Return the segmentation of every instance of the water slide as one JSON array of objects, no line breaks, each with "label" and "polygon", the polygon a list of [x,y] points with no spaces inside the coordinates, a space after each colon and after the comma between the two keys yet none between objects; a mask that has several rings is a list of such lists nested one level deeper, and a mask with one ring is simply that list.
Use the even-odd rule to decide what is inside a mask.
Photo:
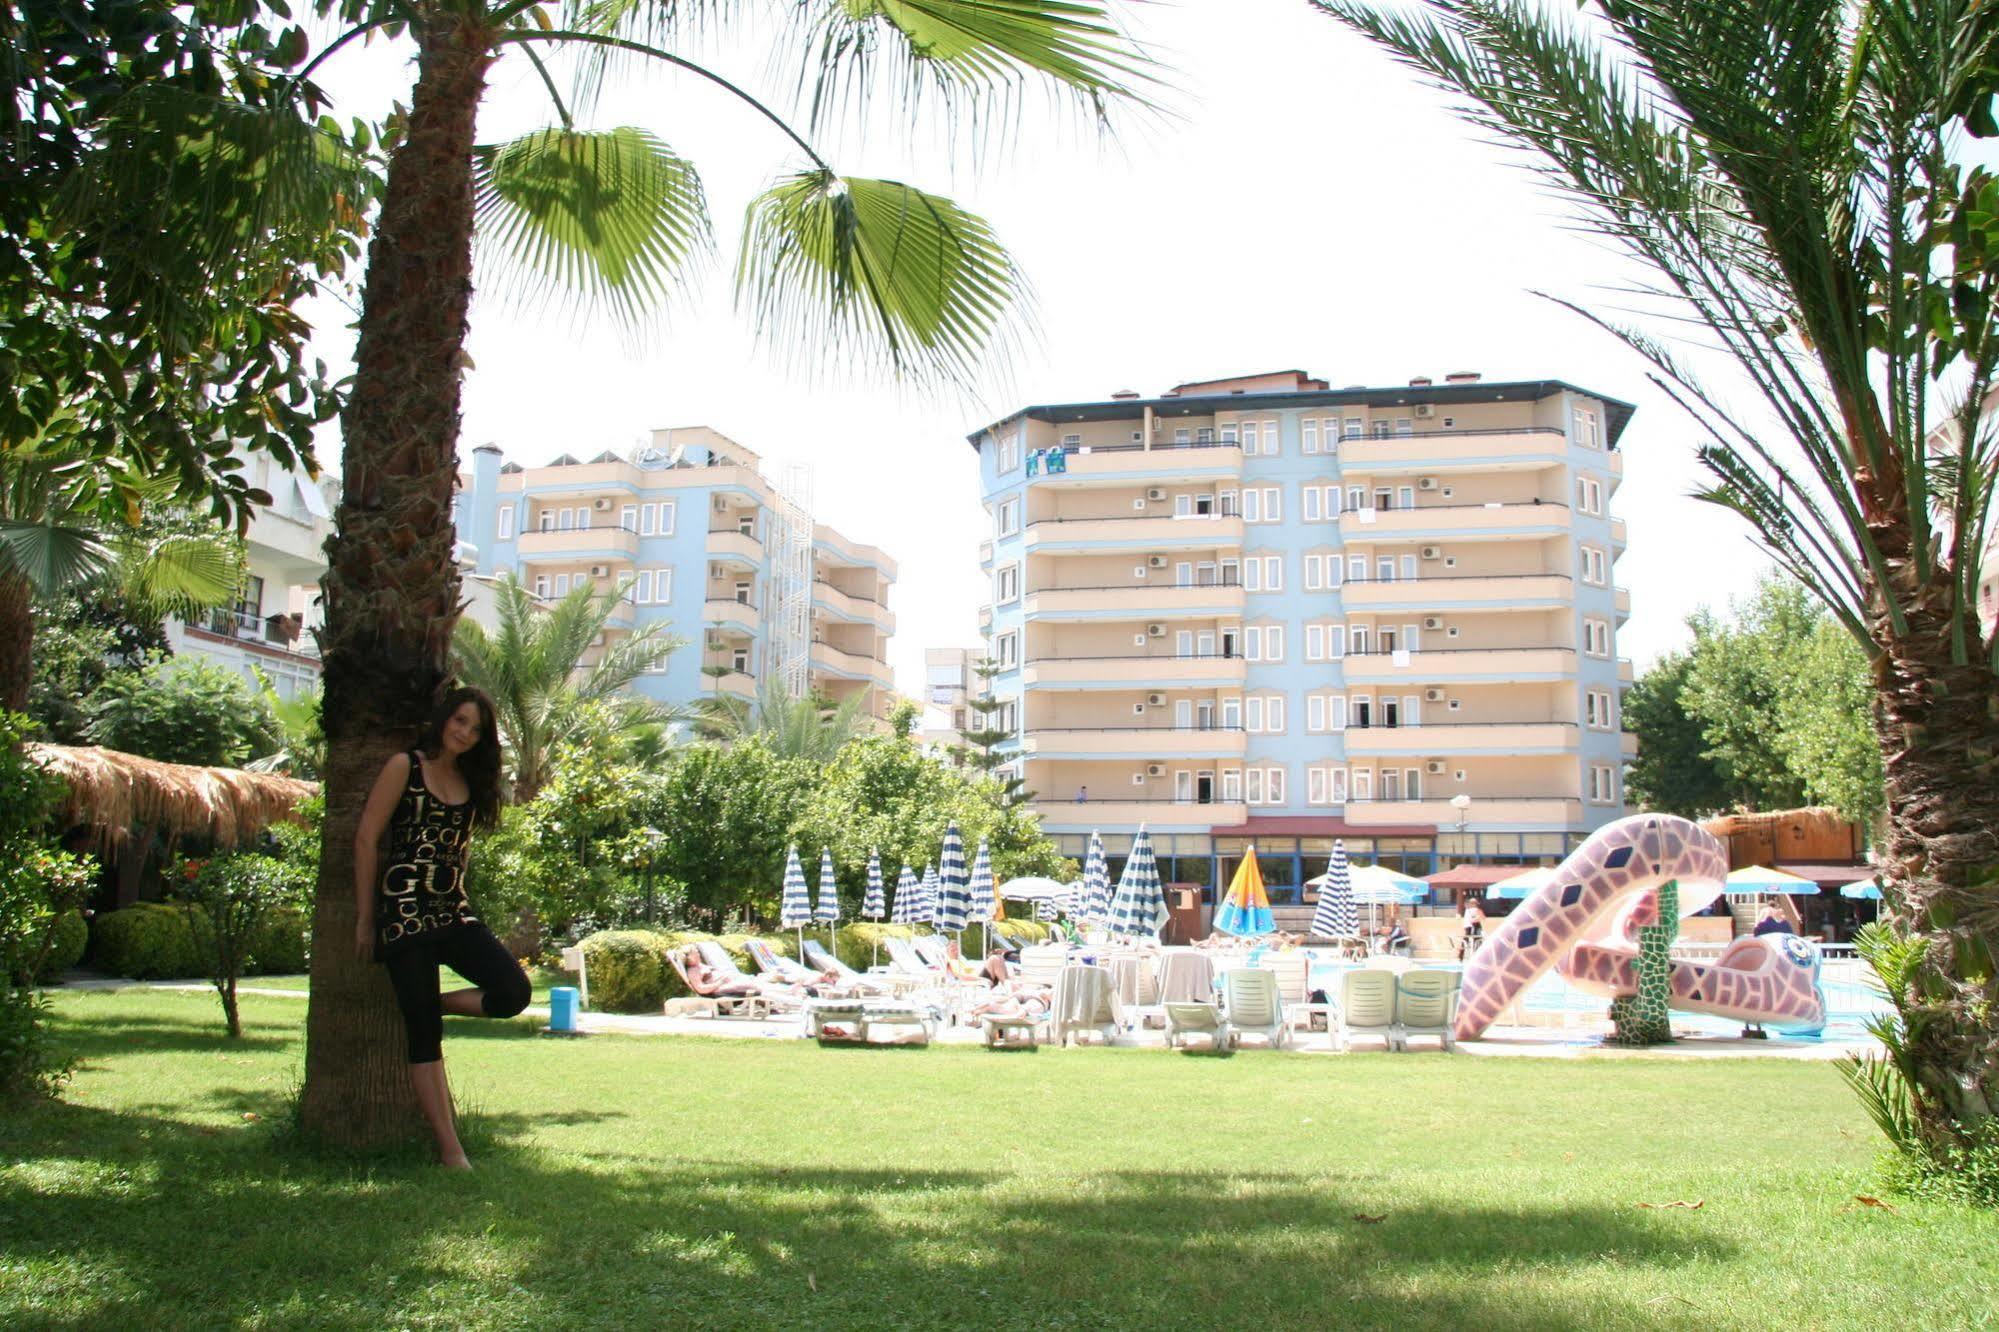
[{"label": "water slide", "polygon": [[[1466,966],[1456,1029],[1458,1040],[1476,1039],[1537,980],[1554,968],[1575,988],[1608,997],[1637,995],[1638,929],[1657,920],[1659,886],[1677,881],[1680,917],[1698,913],[1722,894],[1729,866],[1725,850],[1716,838],[1684,818],[1650,814],[1628,817],[1599,829],[1558,867],[1546,885],[1527,898],[1492,930]],[[1670,970],[1670,1007],[1793,1031],[1817,1031],[1825,1025],[1825,1002],[1819,986],[1820,956],[1816,945],[1793,934],[1738,938],[1713,962],[1674,961]]]}]

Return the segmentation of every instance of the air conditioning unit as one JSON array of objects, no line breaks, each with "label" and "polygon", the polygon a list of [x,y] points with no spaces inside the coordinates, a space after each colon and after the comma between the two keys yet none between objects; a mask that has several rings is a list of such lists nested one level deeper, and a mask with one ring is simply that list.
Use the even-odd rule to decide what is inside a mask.
[{"label": "air conditioning unit", "polygon": [[1165,569],[1168,565],[1168,557],[1162,554],[1148,556],[1147,564],[1150,569]]},{"label": "air conditioning unit", "polygon": [[1426,630],[1440,630],[1445,626],[1441,617],[1435,616],[1429,616],[1423,618],[1422,627]]},{"label": "air conditioning unit", "polygon": [[1146,635],[1152,638],[1164,638],[1166,631],[1166,626],[1162,623],[1149,623],[1146,628]]},{"label": "air conditioning unit", "polygon": [[1417,419],[1429,419],[1434,415],[1435,409],[1434,404],[1426,403],[1419,403],[1414,405],[1413,414]]},{"label": "air conditioning unit", "polygon": [[1147,506],[1145,498],[1134,498],[1132,502],[1132,507],[1134,511],[1144,511]]},{"label": "air conditioning unit", "polygon": [[1167,498],[1165,489],[1158,487],[1148,488],[1145,499],[1153,501],[1162,501]]},{"label": "air conditioning unit", "polygon": [[1144,774],[1139,772],[1133,772],[1131,780],[1131,785],[1141,787],[1145,785],[1146,779]]},{"label": "air conditioning unit", "polygon": [[1147,764],[1146,771],[1146,775],[1150,777],[1163,777],[1166,772],[1165,765],[1157,763]]},{"label": "air conditioning unit", "polygon": [[590,571],[592,577],[598,578],[607,577],[610,572],[608,564],[596,564],[591,566]]},{"label": "air conditioning unit", "polygon": [[601,512],[610,510],[612,503],[609,498],[597,498],[594,502],[594,509]]},{"label": "air conditioning unit", "polygon": [[1445,692],[1442,688],[1432,687],[1424,691],[1424,701],[1434,703],[1443,702],[1445,698]]},{"label": "air conditioning unit", "polygon": [[1438,489],[1438,482],[1436,478],[1432,477],[1423,477],[1418,479],[1417,488],[1423,491],[1431,491]]},{"label": "air conditioning unit", "polygon": [[1426,772],[1431,775],[1442,775],[1446,770],[1446,763],[1442,760],[1429,760],[1425,766]]},{"label": "air conditioning unit", "polygon": [[1148,693],[1146,702],[1148,706],[1158,707],[1166,705],[1166,694],[1161,692]]},{"label": "air conditioning unit", "polygon": [[1421,546],[1421,557],[1425,560],[1435,560],[1441,558],[1441,547],[1432,545]]}]

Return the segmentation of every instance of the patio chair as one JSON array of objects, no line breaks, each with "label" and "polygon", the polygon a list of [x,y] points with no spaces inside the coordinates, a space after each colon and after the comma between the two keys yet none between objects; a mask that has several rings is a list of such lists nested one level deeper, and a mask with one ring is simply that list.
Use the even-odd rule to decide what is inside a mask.
[{"label": "patio chair", "polygon": [[1343,1052],[1349,1050],[1353,1035],[1374,1035],[1382,1037],[1387,1049],[1395,1049],[1400,1042],[1396,1022],[1396,1004],[1397,972],[1369,967],[1347,971],[1341,978],[1339,1000],[1333,1016],[1333,1040],[1335,1048]]},{"label": "patio chair", "polygon": [[1111,1044],[1123,1023],[1121,1008],[1109,974],[1100,968],[1086,965],[1065,966],[1055,982],[1051,1015],[1051,1037],[1057,1045],[1066,1045],[1070,1037],[1089,1031],[1095,1031],[1106,1045]]},{"label": "patio chair", "polygon": [[1159,999],[1163,1004],[1186,1002],[1212,1004],[1215,998],[1214,967],[1211,959],[1204,953],[1190,949],[1168,949],[1161,956],[1158,966]]},{"label": "patio chair", "polygon": [[1262,968],[1240,968],[1223,973],[1223,995],[1228,1019],[1238,1045],[1243,1034],[1259,1035],[1274,1049],[1283,1047],[1288,1038],[1288,1029],[1275,973]]},{"label": "patio chair", "polygon": [[747,986],[757,991],[768,1008],[780,1008],[796,1012],[803,1008],[803,997],[775,983],[775,978],[753,977],[741,970],[727,950],[718,942],[711,940],[697,941],[696,946],[703,959],[726,983],[737,986]]},{"label": "patio chair", "polygon": [[909,979],[883,975],[865,975],[848,966],[815,940],[806,940],[803,950],[807,964],[822,973],[830,970],[839,976],[842,984],[857,991],[878,994],[897,993],[910,987]]},{"label": "patio chair", "polygon": [[[689,980],[679,950],[668,950],[667,956],[671,965],[691,994],[696,996],[708,1008],[711,1015],[721,1017],[747,1017],[753,1019],[761,1019],[767,1016],[769,1004],[767,997],[760,993],[735,995],[700,996]],[[669,1006],[677,1001],[668,1000]]]},{"label": "patio chair", "polygon": [[926,965],[941,970],[948,970],[948,961],[941,936],[933,935],[916,936],[912,941],[913,949]]},{"label": "patio chair", "polygon": [[1229,1050],[1234,1042],[1230,1023],[1217,1003],[1183,999],[1166,1001],[1163,1006],[1166,1026],[1166,1043],[1169,1048],[1179,1048],[1184,1038],[1191,1035],[1202,1035],[1208,1038],[1211,1049],[1218,1053]]},{"label": "patio chair", "polygon": [[1256,965],[1273,973],[1289,1020],[1297,1027],[1307,1026],[1313,1012],[1324,1012],[1323,1007],[1310,1004],[1309,984],[1310,956],[1300,949],[1265,951]]},{"label": "patio chair", "polygon": [[746,940],[745,948],[762,975],[786,985],[797,985],[817,983],[818,974],[795,961],[777,954],[767,941],[759,939]]},{"label": "patio chair", "polygon": [[1068,952],[1064,945],[1033,945],[1022,950],[1018,970],[1019,978],[1052,986],[1056,983],[1067,964]]},{"label": "patio chair", "polygon": [[1408,970],[1397,978],[1395,1008],[1398,1033],[1397,1042],[1404,1050],[1411,1035],[1436,1036],[1445,1052],[1454,1049],[1454,1026],[1462,975],[1455,971],[1432,968]]},{"label": "patio chair", "polygon": [[816,1000],[806,1006],[807,1035],[822,1045],[866,1043],[865,1005],[858,999]]},{"label": "patio chair", "polygon": [[924,961],[914,948],[912,939],[900,937],[888,937],[882,942],[890,960],[891,974],[904,976],[927,984],[936,982],[939,978],[937,970]]}]

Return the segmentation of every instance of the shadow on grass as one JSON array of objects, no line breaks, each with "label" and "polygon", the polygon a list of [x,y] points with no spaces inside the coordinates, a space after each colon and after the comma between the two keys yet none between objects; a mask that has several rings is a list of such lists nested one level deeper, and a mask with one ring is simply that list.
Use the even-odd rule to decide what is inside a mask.
[{"label": "shadow on grass", "polygon": [[[86,1061],[134,1053],[261,1052],[281,1050],[295,1043],[295,1028],[279,1028],[245,1018],[245,1035],[233,1039],[227,1035],[219,1002],[212,995],[202,1018],[171,1019],[121,1012],[115,1020],[89,1023],[66,1022],[56,1027],[56,1039],[61,1049]],[[259,1027],[283,1032],[275,1035],[259,1034]]]},{"label": "shadow on grass", "polygon": [[[1736,1256],[1722,1241],[1614,1208],[1533,1202],[1499,1212],[1429,1200],[1383,1207],[1361,1170],[1349,1178],[1308,1177],[1270,1168],[1222,1173],[1116,1169],[1045,1178],[991,1169],[826,1168],[757,1161],[499,1149],[470,1177],[405,1167],[340,1168],[274,1150],[270,1135],[55,1103],[0,1125],[0,1255],[14,1292],[0,1284],[0,1322],[12,1327],[231,1326],[368,1329],[414,1322],[458,1326],[1107,1326],[1476,1326],[1483,1332],[1606,1325],[1694,1326],[1692,1316],[1603,1296],[1585,1310],[1530,1306],[1488,1290],[1485,1279],[1529,1266],[1559,1275],[1604,1264],[1662,1270]],[[502,1141],[527,1128],[525,1117],[487,1116],[483,1126]],[[29,1275],[52,1266],[68,1274],[39,1289]]]}]

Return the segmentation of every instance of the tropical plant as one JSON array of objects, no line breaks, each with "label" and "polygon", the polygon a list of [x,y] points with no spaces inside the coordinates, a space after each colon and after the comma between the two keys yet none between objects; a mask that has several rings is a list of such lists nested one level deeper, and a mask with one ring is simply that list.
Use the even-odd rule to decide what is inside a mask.
[{"label": "tropical plant", "polygon": [[0,269],[0,325],[7,330],[0,365],[0,704],[20,708],[29,686],[35,617],[32,594],[75,582],[155,502],[201,506],[231,526],[261,497],[242,470],[244,452],[308,463],[312,429],[332,416],[337,399],[292,307],[353,257],[372,180],[342,134],[309,118],[318,93],[308,83],[293,91],[279,72],[304,53],[303,31],[273,23],[259,3],[189,6],[154,0],[103,6],[72,0],[37,0],[0,10]]},{"label": "tropical plant", "polygon": [[776,755],[822,763],[830,761],[849,740],[866,729],[865,695],[857,694],[838,702],[816,693],[793,699],[773,672],[764,674],[755,703],[726,694],[702,700],[698,727],[705,737],[728,743],[755,736],[762,737]]},{"label": "tropical plant", "polygon": [[966,707],[977,719],[976,727],[962,732],[963,745],[952,747],[952,757],[957,763],[993,777],[1002,804],[1009,806],[1025,805],[1033,799],[1034,793],[1026,789],[1024,776],[1001,774],[999,770],[1012,760],[1013,755],[997,748],[1015,737],[1013,732],[999,725],[1001,709],[1007,704],[994,693],[993,682],[1003,669],[993,659],[982,657],[971,668],[982,684],[979,695],[967,700]]},{"label": "tropical plant", "polygon": [[24,753],[21,742],[29,727],[26,717],[0,709],[0,1100],[55,1091],[70,1067],[48,1040],[44,1004],[34,980],[46,962],[65,917],[81,904],[95,880],[86,861],[47,845],[47,825],[57,802],[57,783]]},{"label": "tropical plant", "polygon": [[224,1012],[227,1036],[238,1039],[242,1034],[237,993],[238,982],[249,962],[252,947],[270,916],[302,906],[310,896],[315,868],[311,860],[286,855],[274,835],[262,846],[219,852],[207,858],[171,859],[164,868],[174,902],[185,915],[190,934],[204,944],[204,969],[215,987]]},{"label": "tropical plant", "polygon": [[1516,146],[1594,227],[1652,273],[1660,311],[1693,321],[1762,404],[1762,421],[1735,414],[1660,340],[1589,314],[1651,363],[1654,383],[1690,413],[1707,438],[1698,455],[1715,479],[1700,497],[1740,513],[1778,564],[1812,591],[1871,660],[1887,803],[1884,884],[1891,913],[1926,945],[1902,983],[1909,1058],[1900,1066],[1922,1142],[1939,1162],[1991,1128],[1999,1087],[1999,710],[1994,701],[1999,642],[1983,634],[1976,608],[1999,438],[1982,415],[1999,365],[1999,180],[1969,158],[1966,137],[1993,135],[1999,7],[1968,0],[1596,0],[1578,17],[1526,0],[1456,0],[1405,13],[1354,0],[1313,1],[1456,96],[1477,126]]},{"label": "tropical plant", "polygon": [[623,588],[601,596],[586,582],[549,605],[536,598],[509,572],[502,574],[495,588],[495,626],[491,632],[469,618],[457,622],[453,646],[453,661],[461,682],[484,689],[494,700],[501,737],[512,766],[514,799],[521,803],[531,802],[549,778],[550,761],[559,746],[582,731],[593,705],[610,709],[619,728],[666,725],[677,715],[670,707],[644,696],[624,692],[639,676],[660,666],[683,643],[659,623],[642,625],[603,647],[586,663],[625,602]]},{"label": "tropical plant", "polygon": [[275,749],[245,765],[247,770],[280,773],[308,780],[316,780],[324,763],[325,737],[321,719],[321,697],[316,688],[311,694],[297,694],[289,698],[279,695],[271,682],[260,674],[260,704],[270,720]]},{"label": "tropical plant", "polygon": [[163,762],[241,768],[251,757],[270,751],[276,744],[275,726],[258,693],[241,676],[203,657],[159,658],[138,671],[121,672],[107,678],[86,704],[88,742]]},{"label": "tropical plant", "polygon": [[[445,680],[459,589],[451,518],[475,222],[519,292],[579,291],[634,322],[659,305],[710,237],[695,168],[644,129],[583,130],[544,59],[563,50],[585,58],[583,107],[612,66],[672,67],[731,95],[772,123],[805,159],[749,207],[735,290],[761,331],[799,354],[848,356],[916,380],[969,379],[1014,325],[1022,278],[987,224],[947,200],[898,182],[840,175],[804,134],[693,55],[695,39],[735,37],[734,21],[767,9],[751,0],[577,0],[558,19],[529,0],[319,0],[318,8],[349,26],[317,59],[377,31],[414,39],[416,80],[389,155],[385,198],[367,261],[352,394],[343,415],[345,483],[326,575],[327,823],[315,936],[338,941],[352,933],[351,841],[370,782],[426,715]],[[796,65],[807,97],[806,131],[880,104],[973,118],[1040,81],[1100,115],[1148,73],[1099,0],[810,0],[769,9],[779,24],[777,45],[756,41],[756,57]],[[412,1092],[391,1058],[397,1017],[377,984],[338,947],[315,947],[302,1118],[307,1131],[359,1146],[421,1131]],[[559,125],[498,146],[478,143],[475,124],[493,65],[509,56],[526,62],[550,92]]]},{"label": "tropical plant", "polygon": [[137,604],[118,587],[93,583],[38,600],[33,673],[28,712],[37,724],[37,738],[63,744],[85,744],[85,702],[109,675],[140,669],[156,656],[172,655],[159,607]]}]

